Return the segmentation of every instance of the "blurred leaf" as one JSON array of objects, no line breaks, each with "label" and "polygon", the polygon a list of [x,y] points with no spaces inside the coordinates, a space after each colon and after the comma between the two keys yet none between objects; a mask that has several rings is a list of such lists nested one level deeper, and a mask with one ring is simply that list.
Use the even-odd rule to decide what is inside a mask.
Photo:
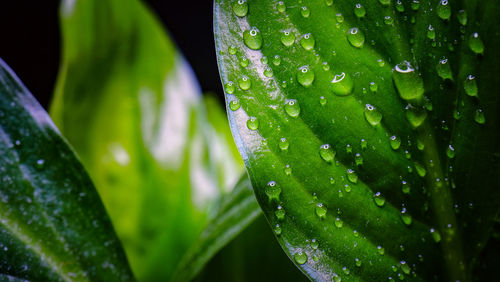
[{"label": "blurred leaf", "polygon": [[260,215],[261,210],[252,191],[250,181],[245,173],[233,190],[221,198],[219,209],[213,218],[207,224],[207,225],[196,241],[185,255],[180,264],[172,281],[191,281],[203,267],[218,251],[239,234]]},{"label": "blurred leaf", "polygon": [[[139,280],[168,280],[183,254],[197,237],[205,223],[211,200],[233,187],[242,171],[241,159],[226,140],[227,126],[210,126],[197,83],[189,66],[166,36],[160,24],[139,1],[130,0],[92,1],[62,1],[61,16],[63,47],[62,65],[51,113],[56,123],[75,148],[92,177],[121,239],[133,270]],[[222,111],[210,108],[210,113]]]},{"label": "blurred leaf", "polygon": [[[262,1],[240,1],[216,0],[214,25],[219,66],[225,89],[232,131],[245,162],[259,203],[272,227],[279,223],[281,230],[278,239],[288,255],[307,276],[315,280],[363,280],[408,279],[464,281],[471,279],[474,267],[483,262],[476,260],[491,234],[491,229],[500,207],[499,170],[499,126],[500,58],[496,51],[500,38],[498,34],[500,1],[441,1],[435,0],[405,1]],[[282,221],[275,215],[279,205],[287,213]]]},{"label": "blurred leaf", "polygon": [[233,240],[227,245],[210,260],[199,274],[193,281],[218,281],[247,282],[257,281],[261,282],[270,281],[292,281],[296,282],[309,281],[293,264],[283,252],[280,246],[274,237],[264,216],[260,215]]},{"label": "blurred leaf", "polygon": [[29,280],[38,281],[123,281],[134,280],[125,255],[97,193],[84,168],[43,109],[6,64],[0,59],[0,263],[0,280],[5,281]]}]

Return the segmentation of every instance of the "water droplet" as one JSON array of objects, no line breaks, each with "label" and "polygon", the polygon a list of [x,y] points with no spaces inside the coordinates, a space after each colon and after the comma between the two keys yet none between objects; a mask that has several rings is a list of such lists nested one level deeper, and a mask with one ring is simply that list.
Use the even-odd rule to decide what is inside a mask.
[{"label": "water droplet", "polygon": [[400,183],[402,183],[401,189],[404,194],[409,194],[411,190],[411,188],[409,184],[405,181],[404,180]]},{"label": "water droplet", "polygon": [[358,180],[358,176],[355,171],[351,169],[347,169],[347,177],[350,182],[356,184]]},{"label": "water droplet", "polygon": [[301,38],[300,43],[303,48],[308,51],[313,49],[315,45],[315,40],[311,33],[306,33],[308,34],[304,34]]},{"label": "water droplet", "polygon": [[411,215],[407,213],[407,211],[405,207],[403,207],[401,211],[401,218],[402,220],[405,225],[411,225],[412,221],[412,217]]},{"label": "water droplet", "polygon": [[235,55],[237,51],[236,47],[232,46],[231,45],[228,49],[229,54],[234,55]]},{"label": "water droplet", "polygon": [[319,154],[323,160],[330,163],[334,161],[334,159],[336,152],[333,150],[332,149],[329,144],[324,144],[320,146]]},{"label": "water droplet", "polygon": [[453,81],[453,77],[450,65],[448,61],[448,59],[444,58],[441,60],[440,60],[436,66],[436,70],[439,76],[444,80],[449,79]]},{"label": "water droplet", "polygon": [[249,30],[245,30],[243,34],[243,39],[246,46],[251,49],[256,50],[260,49],[262,45],[262,37],[261,32],[255,27],[253,27]]},{"label": "water droplet", "polygon": [[306,263],[307,261],[307,255],[303,252],[301,251],[297,251],[299,252],[295,253],[294,258],[296,262],[297,263],[301,265]]},{"label": "water droplet", "polygon": [[436,36],[436,34],[435,29],[431,26],[433,25],[429,25],[428,28],[427,33],[427,37],[432,40],[434,40]]},{"label": "water droplet", "polygon": [[291,175],[292,171],[292,169],[290,165],[288,164],[286,165],[285,166],[284,171],[287,176]]},{"label": "water droplet", "polygon": [[360,153],[356,153],[355,156],[355,162],[357,166],[359,166],[363,165],[363,158]]},{"label": "water droplet", "polygon": [[364,36],[363,32],[356,27],[352,27],[354,28],[349,29],[347,33],[347,38],[350,44],[355,47],[357,48],[361,48],[364,44],[365,40],[365,36]]},{"label": "water droplet", "polygon": [[293,45],[295,42],[295,34],[290,30],[287,30],[283,31],[280,38],[281,42],[283,45],[288,47]]},{"label": "water droplet", "polygon": [[413,128],[417,128],[422,125],[425,120],[427,116],[427,112],[426,110],[422,108],[418,108],[410,106],[408,106],[404,109],[406,109],[406,115],[407,119],[412,126]]},{"label": "water droplet", "polygon": [[385,201],[386,201],[384,197],[382,196],[380,192],[376,192],[373,197],[374,201],[377,206],[381,207],[385,205]]},{"label": "water droplet", "polygon": [[318,250],[319,245],[316,239],[312,239],[311,242],[311,247],[316,250],[317,248]]},{"label": "water droplet", "polygon": [[411,270],[410,266],[404,261],[401,261],[400,263],[400,267],[403,272],[408,275],[410,274]]},{"label": "water droplet", "polygon": [[281,138],[279,144],[279,148],[283,151],[284,151],[288,150],[289,146],[289,142],[286,138],[282,137],[284,138]]},{"label": "water droplet", "polygon": [[384,17],[384,23],[387,25],[392,25],[394,20],[393,19],[391,16],[388,15]]},{"label": "water droplet", "polygon": [[401,13],[405,11],[404,5],[401,0],[397,0],[396,3],[396,10]]},{"label": "water droplet", "polygon": [[375,91],[376,93],[378,89],[378,85],[374,82],[370,82],[370,87],[369,85],[370,91],[371,91],[375,93]]},{"label": "water droplet", "polygon": [[271,68],[266,68],[263,73],[264,75],[265,76],[269,78],[271,78],[273,76],[273,72]]},{"label": "water droplet", "polygon": [[469,47],[471,50],[472,51],[477,54],[482,54],[484,51],[484,45],[482,41],[477,32],[476,32],[472,34],[469,39]]},{"label": "water droplet", "polygon": [[237,0],[239,1],[235,1],[232,6],[234,14],[239,17],[243,17],[247,15],[248,11],[248,4],[246,0]]},{"label": "water droplet", "polygon": [[338,217],[336,218],[334,223],[337,228],[342,228],[343,224],[343,221]]},{"label": "water droplet", "polygon": [[479,124],[484,124],[486,120],[485,117],[484,113],[482,109],[477,109],[475,113],[474,120]]},{"label": "water droplet", "polygon": [[259,126],[259,120],[255,117],[251,116],[253,117],[249,117],[249,119],[247,121],[247,125],[248,129],[253,130],[257,130]]},{"label": "water droplet", "polygon": [[296,117],[299,116],[300,112],[300,107],[297,100],[293,99],[291,99],[287,101],[284,107],[287,114],[292,117]]},{"label": "water droplet", "polygon": [[398,150],[401,144],[401,139],[394,135],[390,137],[390,144],[392,149],[394,150]]},{"label": "water droplet", "polygon": [[417,100],[422,99],[424,91],[424,87],[422,78],[417,74],[409,61],[404,61],[394,67],[393,72],[393,80],[395,84],[401,98],[405,100]]},{"label": "water droplet", "polygon": [[246,91],[246,90],[250,89],[251,85],[251,81],[250,81],[249,77],[245,76],[243,76],[238,80],[238,84],[241,89]]},{"label": "water droplet", "polygon": [[278,11],[282,13],[286,11],[286,6],[284,2],[282,1],[280,1],[278,2],[276,7]]},{"label": "water droplet", "polygon": [[476,81],[475,76],[471,75],[468,75],[464,83],[464,88],[467,95],[472,96],[478,97],[478,89]]},{"label": "water droplet", "polygon": [[225,89],[227,94],[233,94],[235,90],[235,88],[234,83],[230,81],[231,82],[226,83],[225,85]]},{"label": "water droplet", "polygon": [[411,8],[416,11],[417,10],[419,9],[420,5],[420,4],[419,0],[413,0],[411,4]]},{"label": "water droplet", "polygon": [[282,230],[279,224],[276,224],[275,229],[274,227],[274,231],[277,236],[281,235],[282,231]]},{"label": "water droplet", "polygon": [[243,57],[241,58],[240,58],[239,62],[240,66],[244,68],[248,66],[249,64],[249,60],[247,58]]},{"label": "water droplet", "polygon": [[282,206],[280,205],[278,205],[277,208],[276,212],[275,210],[275,215],[277,219],[281,221],[285,219],[284,218],[286,213]]},{"label": "water droplet", "polygon": [[392,0],[379,0],[379,3],[385,6],[386,6],[390,5],[391,1]]},{"label": "water droplet", "polygon": [[240,108],[240,104],[238,100],[231,100],[229,104],[229,108],[233,111],[235,111],[239,109]]},{"label": "water droplet", "polygon": [[331,88],[334,94],[338,96],[346,96],[352,93],[354,85],[353,81],[349,75],[343,72],[341,74],[335,75],[332,81],[331,82]]},{"label": "water droplet", "polygon": [[360,145],[363,150],[365,150],[367,147],[367,141],[365,139],[361,139],[360,141]]},{"label": "water droplet", "polygon": [[301,7],[301,13],[302,17],[306,18],[310,16],[310,11],[306,6],[302,6],[304,7]]},{"label": "water droplet", "polygon": [[451,15],[451,8],[448,2],[448,0],[441,0],[437,7],[436,8],[436,12],[439,17],[443,20],[449,20]]},{"label": "water droplet", "polygon": [[274,199],[279,201],[279,197],[281,193],[281,189],[279,185],[274,181],[269,181],[266,186],[265,191],[265,192],[268,197],[270,201]]},{"label": "water droplet", "polygon": [[377,246],[377,250],[380,255],[384,255],[385,253],[385,249],[383,247],[379,246]]},{"label": "water droplet", "polygon": [[459,10],[457,14],[457,18],[460,24],[463,26],[467,25],[467,14],[465,10]]},{"label": "water droplet", "polygon": [[327,102],[327,99],[323,96],[321,96],[320,99],[320,104],[321,106],[325,106]]},{"label": "water droplet", "polygon": [[366,120],[370,125],[375,126],[376,126],[381,122],[382,118],[382,114],[373,106],[369,104],[366,104],[365,106],[364,115]]},{"label": "water droplet", "polygon": [[430,232],[435,242],[438,243],[441,241],[441,236],[439,232],[433,228],[432,229],[431,227]]},{"label": "water droplet", "polygon": [[273,63],[275,66],[279,66],[281,62],[281,57],[279,55],[275,55],[273,58]]},{"label": "water droplet", "polygon": [[346,147],[346,151],[348,154],[352,154],[353,150],[352,152],[352,146],[349,144],[347,144]]},{"label": "water droplet", "polygon": [[359,3],[358,2],[355,6],[354,11],[355,15],[359,18],[363,18],[366,14],[366,10],[364,6]]},{"label": "water droplet", "polygon": [[450,144],[451,145],[448,145],[446,152],[448,158],[450,158],[450,159],[455,157],[455,151],[454,147]]},{"label": "water droplet", "polygon": [[262,56],[261,60],[260,60],[262,64],[266,65],[268,63],[268,59],[267,56]]},{"label": "water droplet", "polygon": [[297,80],[302,86],[307,87],[311,86],[314,80],[315,76],[314,72],[308,67],[310,66],[303,66],[299,68],[297,72]]},{"label": "water droplet", "polygon": [[36,168],[39,169],[43,169],[45,162],[43,159],[38,159],[40,160],[37,160],[36,164]]},{"label": "water droplet", "polygon": [[361,267],[362,263],[362,262],[359,258],[355,258],[355,264],[357,267]]},{"label": "water droplet", "polygon": [[333,4],[333,0],[325,0],[325,4],[328,6],[331,6]]},{"label": "water droplet", "polygon": [[336,16],[336,20],[338,24],[343,23],[344,19],[344,17],[341,13],[337,13]]},{"label": "water droplet", "polygon": [[322,203],[318,203],[316,206],[315,211],[317,216],[321,219],[325,218],[326,217],[327,209]]},{"label": "water droplet", "polygon": [[423,167],[420,163],[416,162],[415,161],[414,165],[418,175],[423,178],[424,177],[426,176],[427,171],[424,166]]}]

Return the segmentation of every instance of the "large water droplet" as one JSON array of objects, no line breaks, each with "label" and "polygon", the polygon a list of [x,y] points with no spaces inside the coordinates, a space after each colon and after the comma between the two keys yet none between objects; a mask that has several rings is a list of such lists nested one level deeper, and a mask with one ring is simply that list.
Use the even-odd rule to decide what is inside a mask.
[{"label": "large water droplet", "polygon": [[474,120],[479,124],[484,124],[486,121],[484,113],[482,109],[477,109],[475,113]]},{"label": "large water droplet", "polygon": [[308,34],[304,34],[301,38],[300,43],[303,48],[308,51],[313,49],[315,45],[315,40],[311,33],[306,33]]},{"label": "large water droplet", "polygon": [[279,144],[279,148],[283,151],[284,151],[288,150],[289,146],[289,142],[284,136],[282,139],[281,137]]},{"label": "large water droplet", "polygon": [[448,61],[448,59],[444,58],[441,60],[440,60],[436,66],[436,70],[439,76],[444,80],[449,79],[453,81],[453,77],[450,65]]},{"label": "large water droplet", "polygon": [[243,76],[238,80],[238,84],[241,89],[246,91],[246,90],[250,89],[251,85],[251,81],[250,81],[249,77],[245,76]]},{"label": "large water droplet", "polygon": [[298,251],[296,254],[295,252],[294,259],[296,262],[297,263],[301,265],[306,263],[307,261],[307,255],[302,251]]},{"label": "large water droplet", "polygon": [[262,45],[262,37],[261,32],[255,27],[253,27],[249,30],[245,30],[243,34],[243,39],[246,46],[251,49],[256,50],[260,49]]},{"label": "large water droplet", "polygon": [[269,181],[266,186],[265,191],[266,195],[268,196],[269,200],[273,200],[274,199],[279,201],[279,197],[281,193],[281,189],[279,185],[274,181]]},{"label": "large water droplet", "polygon": [[436,12],[439,17],[444,20],[449,20],[451,15],[451,8],[448,2],[448,0],[441,0],[437,7],[436,8]]},{"label": "large water droplet", "polygon": [[290,30],[287,30],[283,31],[280,38],[281,42],[283,45],[288,47],[293,45],[295,41],[295,34]]},{"label": "large water droplet", "polygon": [[476,81],[475,76],[471,75],[468,75],[464,83],[464,89],[467,95],[477,97],[478,95],[478,89]]},{"label": "large water droplet", "polygon": [[347,38],[350,44],[355,47],[357,48],[361,48],[364,44],[365,40],[365,36],[364,36],[363,32],[356,27],[352,27],[354,28],[349,29],[347,33]]},{"label": "large water droplet", "polygon": [[482,54],[484,51],[484,45],[482,41],[477,32],[476,32],[472,34],[469,39],[469,47],[474,53],[478,54]]},{"label": "large water droplet", "polygon": [[363,18],[366,14],[366,10],[364,6],[359,3],[358,2],[355,6],[354,11],[355,15],[359,18]]},{"label": "large water droplet", "polygon": [[297,72],[297,80],[302,86],[307,87],[311,86],[314,80],[315,76],[314,72],[308,67],[310,66],[303,66],[299,68]]},{"label": "large water droplet", "polygon": [[247,121],[247,125],[248,129],[253,130],[257,130],[259,126],[259,120],[255,117],[251,116],[253,117],[249,117],[249,119]]},{"label": "large water droplet", "polygon": [[343,226],[343,221],[338,217],[336,218],[334,223],[337,228],[342,228]]},{"label": "large water droplet", "polygon": [[322,219],[326,217],[327,209],[322,203],[318,203],[316,206],[315,211],[316,215],[321,219]]},{"label": "large water droplet", "polygon": [[306,6],[302,6],[304,7],[301,7],[301,13],[302,17],[306,18],[310,16],[310,11]]},{"label": "large water droplet", "polygon": [[459,10],[457,14],[457,18],[460,24],[463,26],[467,25],[467,14],[465,10]]},{"label": "large water droplet", "polygon": [[325,161],[330,163],[334,161],[335,156],[336,152],[333,150],[329,144],[324,144],[320,146],[320,148],[319,153],[321,158]]},{"label": "large water droplet", "polygon": [[382,118],[382,114],[373,106],[369,104],[366,104],[365,108],[364,113],[365,118],[368,123],[373,126],[376,126],[381,122]]},{"label": "large water droplet", "polygon": [[396,3],[396,10],[401,13],[405,11],[404,5],[402,1],[401,0],[397,0]]},{"label": "large water droplet", "polygon": [[276,7],[278,11],[282,13],[286,11],[286,6],[284,2],[282,1],[280,1],[278,2]]},{"label": "large water droplet", "polygon": [[381,194],[380,192],[376,192],[373,197],[374,201],[377,206],[381,207],[385,205],[385,199]]},{"label": "large water droplet", "polygon": [[340,96],[346,96],[352,93],[354,85],[354,83],[351,77],[347,74],[343,72],[341,74],[335,75],[332,81],[331,82],[331,88],[334,94]]},{"label": "large water droplet", "polygon": [[395,84],[401,98],[405,100],[420,100],[423,96],[424,90],[424,86],[422,78],[417,74],[409,61],[404,61],[394,67],[393,72],[393,80]]},{"label": "large water droplet", "polygon": [[279,66],[281,63],[281,57],[279,55],[275,55],[273,58],[273,59],[272,63],[276,66]]},{"label": "large water droplet", "polygon": [[390,137],[390,144],[392,149],[394,150],[398,150],[401,144],[401,139],[394,135]]},{"label": "large water droplet", "polygon": [[425,109],[418,107],[407,106],[406,109],[406,115],[407,119],[412,126],[413,128],[417,128],[421,126],[425,120],[427,116],[427,112]]},{"label": "large water droplet", "polygon": [[434,40],[436,36],[436,34],[435,29],[431,26],[433,25],[429,25],[428,28],[427,33],[427,37],[432,40]]},{"label": "large water droplet", "polygon": [[293,99],[291,99],[287,101],[284,107],[287,114],[292,117],[296,117],[299,116],[300,112],[300,107],[297,100]]},{"label": "large water droplet", "polygon": [[355,171],[351,169],[347,169],[347,177],[350,182],[356,184],[358,180],[358,176]]},{"label": "large water droplet", "polygon": [[240,104],[238,100],[231,100],[229,104],[229,108],[233,111],[235,111],[239,109],[240,108]]},{"label": "large water droplet", "polygon": [[237,0],[239,1],[235,1],[232,6],[234,14],[238,16],[239,17],[243,17],[247,15],[248,11],[248,4],[246,0]]},{"label": "large water droplet", "polygon": [[234,86],[233,82],[229,81],[231,82],[226,83],[225,85],[225,89],[227,94],[233,94],[235,90],[235,86]]}]

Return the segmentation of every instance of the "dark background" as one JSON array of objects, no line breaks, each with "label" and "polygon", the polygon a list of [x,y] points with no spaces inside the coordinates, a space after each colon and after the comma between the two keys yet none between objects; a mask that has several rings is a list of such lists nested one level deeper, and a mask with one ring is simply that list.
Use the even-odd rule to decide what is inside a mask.
[{"label": "dark background", "polygon": [[[43,106],[47,109],[50,102],[56,81],[60,57],[60,34],[58,13],[60,0],[5,0],[0,2],[0,56],[17,74],[27,87]],[[219,78],[215,55],[215,47],[213,41],[212,18],[213,3],[209,0],[174,1],[170,0],[148,0],[144,2],[149,6],[161,21],[188,61],[195,72],[203,92],[213,91],[222,99],[222,88]]]}]

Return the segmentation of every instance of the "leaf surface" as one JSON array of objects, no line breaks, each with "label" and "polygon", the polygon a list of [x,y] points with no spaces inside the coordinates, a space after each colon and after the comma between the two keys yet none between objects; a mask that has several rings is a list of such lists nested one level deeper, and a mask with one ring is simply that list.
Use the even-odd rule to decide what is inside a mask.
[{"label": "leaf surface", "polygon": [[76,155],[59,133],[47,114],[7,65],[0,59],[0,240],[0,279],[11,281],[24,280],[45,281],[125,281],[134,280],[124,252],[102,203],[91,181]]},{"label": "leaf surface", "polygon": [[100,194],[121,239],[133,270],[139,280],[164,281],[169,279],[183,255],[205,225],[209,211],[214,208],[213,201],[234,186],[243,169],[238,152],[233,150],[228,127],[222,122],[223,110],[209,98],[205,98],[212,107],[206,110],[196,80],[188,64],[165,33],[161,25],[142,3],[134,0],[90,1],[62,1],[61,16],[63,47],[62,66],[51,111],[52,117],[80,155]]},{"label": "leaf surface", "polygon": [[[447,279],[467,281],[475,266],[482,263],[477,259],[488,239],[499,208],[500,192],[497,184],[499,149],[498,110],[500,86],[494,75],[499,73],[500,59],[495,50],[500,38],[497,31],[499,5],[497,1],[412,1],[258,1],[238,1],[216,0],[214,26],[220,73],[225,89],[232,131],[247,168],[258,200],[270,224],[277,232],[278,240],[288,255],[307,276],[314,280],[378,280],[408,278],[419,280]],[[278,207],[286,212],[283,220],[277,216]]]}]

